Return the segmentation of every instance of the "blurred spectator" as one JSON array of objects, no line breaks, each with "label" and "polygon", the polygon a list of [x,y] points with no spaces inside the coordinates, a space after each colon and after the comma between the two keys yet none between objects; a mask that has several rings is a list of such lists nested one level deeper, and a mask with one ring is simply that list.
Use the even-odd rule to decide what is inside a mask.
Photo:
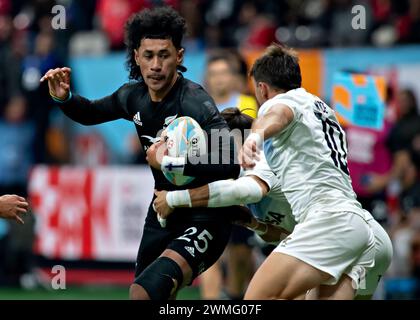
[{"label": "blurred spectator", "polygon": [[107,0],[98,0],[97,9],[97,13],[101,27],[105,32],[107,34],[111,44],[111,49],[123,49],[124,45],[124,26],[126,21],[133,13],[138,11],[145,7],[149,7],[149,4],[147,0],[115,0],[111,1]]},{"label": "blurred spectator", "polygon": [[396,22],[396,26],[399,38],[399,42],[406,43],[420,43],[420,1],[416,0],[409,0],[409,7],[408,12],[398,18]]},{"label": "blurred spectator", "polygon": [[213,53],[208,59],[206,71],[205,73],[206,77],[205,80],[206,88],[214,100],[220,112],[227,108],[237,108],[244,113],[254,118],[257,116],[257,103],[254,97],[242,94],[239,90],[243,88],[243,81],[238,81],[240,78],[240,63],[235,56],[226,51],[221,51]]},{"label": "blurred spectator", "polygon": [[417,207],[411,210],[409,214],[403,214],[401,221],[391,232],[394,250],[394,254],[392,262],[388,272],[389,282],[394,285],[388,287],[388,298],[399,299],[420,299],[420,265],[419,261],[420,235],[420,206]]},{"label": "blurred spectator", "polygon": [[26,109],[27,108],[26,101],[22,98],[16,98],[13,102],[8,104],[0,121],[0,135],[2,138],[2,152],[0,152],[0,194],[18,194],[26,197],[27,190],[26,190],[28,175],[30,168],[33,163],[33,153],[34,123],[27,118]]},{"label": "blurred spectator", "polygon": [[202,10],[202,1],[198,0],[180,0],[179,3],[179,11],[186,21],[187,25],[187,33],[183,45],[185,47],[187,52],[192,51],[202,50],[204,47],[203,35],[204,23],[204,10]]},{"label": "blurred spectator", "polygon": [[403,149],[408,149],[409,146],[413,138],[417,132],[420,132],[420,120],[419,111],[416,99],[413,91],[408,89],[404,89],[399,92],[397,96],[398,118],[399,118],[397,122],[391,131],[388,142],[390,148],[393,153]]},{"label": "blurred spectator", "polygon": [[[28,120],[26,112],[26,101],[22,98],[18,98],[13,103],[9,103],[4,111],[4,115],[0,122],[0,135],[2,138],[2,151],[0,154],[0,194],[18,194],[24,197],[27,197],[27,185],[29,170],[33,163],[33,141],[35,134],[33,121]],[[31,220],[26,224],[24,229],[20,228],[16,228],[16,223],[9,223],[9,236],[5,246],[4,255],[0,258],[3,260],[5,271],[9,285],[18,285],[22,275],[29,272],[32,267],[32,259],[33,221]]]},{"label": "blurred spectator", "polygon": [[11,16],[0,15],[0,116],[2,116],[8,104],[11,103],[22,96],[20,85],[20,78],[21,74],[20,69],[20,60],[14,53],[11,46],[13,28]]},{"label": "blurred spectator", "polygon": [[8,14],[11,10],[11,4],[9,0],[0,0],[0,15],[4,15]]},{"label": "blurred spectator", "polygon": [[51,107],[51,102],[48,91],[45,84],[41,84],[39,80],[42,74],[61,65],[61,63],[54,51],[54,38],[52,33],[39,33],[35,38],[34,48],[30,54],[26,56],[23,62],[23,70],[22,83],[28,103],[28,113],[30,117],[36,125],[36,136],[34,142],[35,162],[38,163],[52,162],[47,153],[46,146],[46,136],[49,126],[49,122]]},{"label": "blurred spectator", "polygon": [[71,25],[74,32],[85,31],[91,30],[95,27],[95,23],[94,19],[98,0],[70,0],[72,1],[65,1],[70,3],[68,7],[69,9],[69,17],[71,21]]},{"label": "blurred spectator", "polygon": [[395,278],[406,278],[410,277],[410,266],[409,261],[410,257],[410,243],[412,235],[412,230],[407,216],[403,214],[400,221],[394,227],[390,229],[390,234],[393,244],[394,252],[391,265],[388,271],[389,276]]},{"label": "blurred spectator", "polygon": [[239,51],[235,49],[228,50],[228,52],[232,57],[231,63],[235,71],[236,78],[235,80],[236,86],[236,90],[240,93],[244,95],[252,95],[251,90],[249,83],[248,70],[248,66],[244,58]]},{"label": "blurred spectator", "polygon": [[30,27],[31,31],[35,33],[46,31],[51,31],[52,29],[50,21],[51,19],[51,14],[52,8],[58,3],[54,0],[33,0],[29,6],[27,2],[26,5],[23,9],[25,9],[30,12],[29,16],[33,16],[32,23]]},{"label": "blurred spectator", "polygon": [[262,49],[266,47],[276,40],[275,36],[276,26],[275,21],[268,15],[260,11],[255,2],[251,1],[245,1],[239,11],[238,25],[240,26],[236,29],[235,36],[236,42],[241,49]]},{"label": "blurred spectator", "polygon": [[[420,119],[417,104],[413,92],[406,89],[400,91],[397,98],[399,114],[399,119],[392,129],[387,143],[393,153],[393,165],[389,174],[382,176],[373,176],[370,187],[378,189],[387,187],[388,207],[394,215],[390,231],[394,246],[394,256],[389,272],[389,276],[406,279],[400,283],[399,291],[393,293],[395,298],[412,298],[419,293],[418,280],[417,281],[417,293],[415,293],[410,279],[418,277],[417,252],[417,242],[420,226]],[[397,205],[393,208],[394,201],[398,201]]]},{"label": "blurred spectator", "polygon": [[384,175],[389,173],[392,163],[391,155],[386,145],[386,140],[392,125],[389,121],[385,119],[382,130],[378,130],[354,126],[350,126],[346,128],[348,147],[348,165],[354,191],[357,195],[358,201],[362,204],[363,208],[372,213],[376,220],[382,221],[386,220],[387,214],[384,191],[380,190],[373,192],[366,188],[368,184],[366,180],[372,174]]},{"label": "blurred spectator", "polygon": [[[387,142],[388,147],[392,153],[393,161],[392,168],[388,174],[382,175],[371,175],[367,187],[371,192],[376,192],[385,189],[388,185],[388,198],[394,198],[409,191],[416,186],[418,179],[418,172],[416,168],[415,157],[414,159],[416,142],[415,137],[420,134],[420,118],[416,100],[412,91],[406,89],[400,91],[397,96],[399,114],[399,118],[391,130]],[[391,210],[396,208],[390,208]]]},{"label": "blurred spectator", "polygon": [[389,85],[385,103],[385,116],[382,128],[380,130],[356,126],[350,124],[345,127],[348,145],[348,165],[354,191],[357,195],[357,199],[361,203],[363,208],[371,212],[375,219],[382,223],[386,221],[388,213],[386,201],[385,187],[372,190],[370,180],[373,175],[385,176],[389,174],[392,166],[392,156],[386,143],[393,123],[389,120],[393,114],[389,112],[393,105],[392,103],[394,98],[393,91]]}]

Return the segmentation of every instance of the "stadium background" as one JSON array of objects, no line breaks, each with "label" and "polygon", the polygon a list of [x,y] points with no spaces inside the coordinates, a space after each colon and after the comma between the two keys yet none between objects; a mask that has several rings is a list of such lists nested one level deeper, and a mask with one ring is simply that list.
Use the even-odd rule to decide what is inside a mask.
[{"label": "stadium background", "polygon": [[[420,2],[415,0],[376,0],[364,1],[336,0],[278,1],[196,0],[148,1],[108,0],[16,1],[0,0],[0,131],[2,150],[0,154],[0,189],[2,194],[15,192],[30,197],[32,209],[23,228],[12,222],[0,220],[0,299],[126,299],[146,209],[152,194],[152,180],[138,145],[132,124],[123,120],[92,127],[83,127],[68,120],[51,104],[46,87],[38,82],[41,75],[50,68],[67,65],[72,68],[72,91],[92,99],[108,95],[128,80],[123,42],[123,24],[130,14],[142,8],[162,4],[173,5],[187,19],[189,34],[184,43],[186,50],[185,65],[188,69],[184,76],[203,84],[206,59],[211,51],[221,48],[234,48],[241,53],[249,65],[272,40],[298,48],[303,77],[303,87],[331,103],[335,73],[344,70],[380,75],[386,79],[388,96],[386,117],[393,127],[399,122],[400,92],[408,88],[420,100]],[[420,208],[419,175],[414,169],[407,201],[404,182],[393,180],[377,194],[363,195],[377,200],[374,215],[388,230],[394,242],[394,260],[377,293],[379,299],[406,299],[419,298],[420,242],[418,218]],[[52,266],[59,264],[66,268],[66,290],[51,289]],[[366,12],[366,29],[356,30],[352,28],[352,7],[362,5]],[[53,30],[51,9],[58,4],[65,8],[65,29]],[[197,299],[199,295],[196,285],[181,292],[180,298]],[[413,134],[411,145],[420,149],[418,131]],[[392,150],[387,150],[390,164],[387,170],[392,170]],[[370,159],[373,165],[386,159]]]}]

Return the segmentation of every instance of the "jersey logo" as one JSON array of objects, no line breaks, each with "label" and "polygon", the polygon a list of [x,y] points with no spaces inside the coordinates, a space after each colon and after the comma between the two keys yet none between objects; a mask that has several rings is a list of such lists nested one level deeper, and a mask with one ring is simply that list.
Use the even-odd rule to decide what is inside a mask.
[{"label": "jersey logo", "polygon": [[170,116],[165,118],[163,127],[166,128],[172,121],[176,119],[178,115],[176,114],[177,115]]},{"label": "jersey logo", "polygon": [[187,252],[191,254],[192,257],[195,257],[195,252],[194,248],[189,246],[185,246],[184,248],[185,248]]},{"label": "jersey logo", "polygon": [[207,107],[210,108],[214,108],[214,104],[209,101],[205,101],[203,104]]},{"label": "jersey logo", "polygon": [[140,112],[137,112],[133,118],[133,120],[137,125],[142,126],[143,124],[141,120],[140,113]]}]

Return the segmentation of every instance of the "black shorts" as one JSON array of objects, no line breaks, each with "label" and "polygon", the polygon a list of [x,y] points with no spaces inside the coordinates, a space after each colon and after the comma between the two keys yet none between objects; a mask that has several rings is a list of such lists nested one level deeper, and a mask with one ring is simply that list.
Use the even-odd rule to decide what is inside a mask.
[{"label": "black shorts", "polygon": [[238,225],[233,225],[232,230],[231,236],[229,242],[230,244],[237,245],[245,245],[249,247],[253,247],[254,245],[254,232],[242,226]]},{"label": "black shorts", "polygon": [[156,218],[156,214],[150,206],[149,211],[146,219],[142,238],[137,257],[135,272],[135,280],[139,277],[143,270],[161,255],[165,249],[171,249],[175,251],[185,258],[192,270],[192,280],[211,266],[217,261],[223,252],[228,242],[231,232],[232,224],[228,221],[185,221],[162,228]]}]

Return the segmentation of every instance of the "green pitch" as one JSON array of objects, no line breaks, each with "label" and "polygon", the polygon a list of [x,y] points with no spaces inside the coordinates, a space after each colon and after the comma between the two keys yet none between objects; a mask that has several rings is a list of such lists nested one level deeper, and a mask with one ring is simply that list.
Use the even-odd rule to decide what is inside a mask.
[{"label": "green pitch", "polygon": [[[32,290],[24,290],[17,288],[0,288],[0,300],[128,300],[128,287],[82,287],[71,287],[61,290],[50,290],[41,288]],[[178,299],[183,300],[199,300],[200,298],[198,287],[187,287],[180,291],[178,295]]]}]

